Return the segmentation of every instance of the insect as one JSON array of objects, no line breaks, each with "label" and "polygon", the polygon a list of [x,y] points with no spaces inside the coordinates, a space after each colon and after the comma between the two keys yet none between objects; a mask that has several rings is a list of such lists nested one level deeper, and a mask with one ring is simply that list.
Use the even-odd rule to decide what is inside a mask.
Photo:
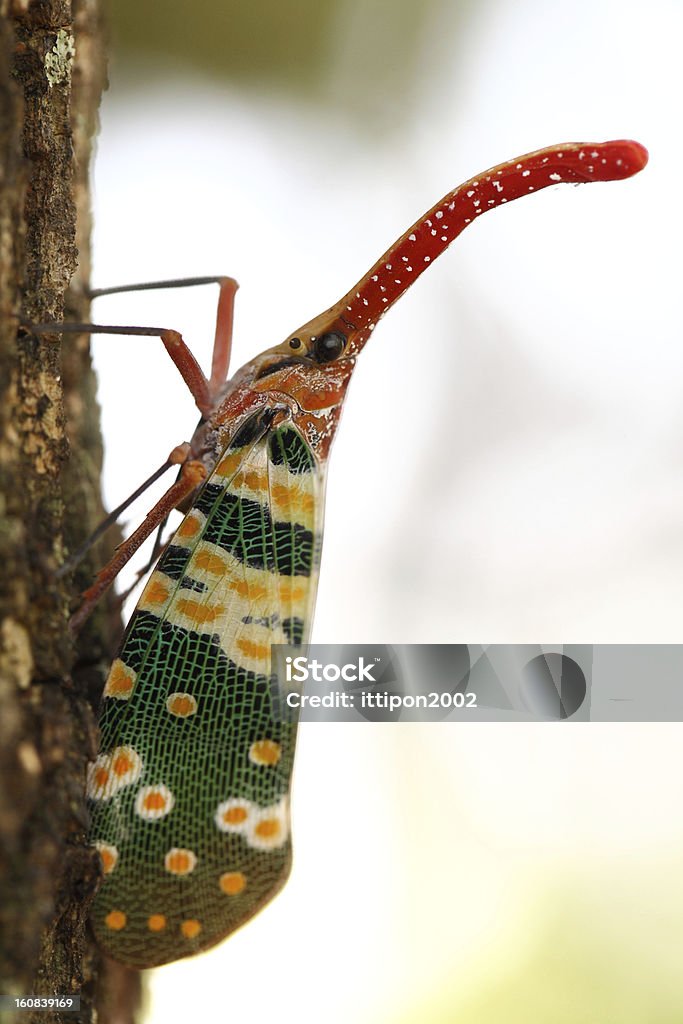
[{"label": "insect", "polygon": [[358,356],[383,314],[466,226],[488,210],[558,182],[589,182],[627,178],[644,168],[648,154],[637,142],[615,141],[602,144],[562,144],[532,153],[488,170],[450,192],[413,225],[337,304],[243,367],[226,383],[235,282],[222,278],[212,375],[208,381],[176,332],[141,328],[120,331],[160,335],[194,396],[203,418],[190,444],[177,449],[170,461],[182,466],[179,479],[85,594],[79,623],[131,553],[171,509],[184,500],[192,504],[147,583],[105,684],[101,714],[101,752],[88,769],[87,790],[92,815],[91,840],[100,852],[105,879],[94,903],[93,924],[101,946],[114,958],[136,968],[154,967],[213,946],[254,915],[285,883],[291,860],[289,796],[297,723],[281,713],[281,685],[271,672],[271,644],[305,645],[311,626],[321,543],[325,470],[345,395]]}]

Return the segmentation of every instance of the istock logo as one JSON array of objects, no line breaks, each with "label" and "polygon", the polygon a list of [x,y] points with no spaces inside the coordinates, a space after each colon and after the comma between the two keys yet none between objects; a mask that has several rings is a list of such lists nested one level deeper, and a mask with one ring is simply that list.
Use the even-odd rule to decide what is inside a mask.
[{"label": "istock logo", "polygon": [[291,657],[286,657],[286,678],[288,682],[304,682],[308,680],[333,682],[342,679],[349,682],[357,682],[362,681],[377,682],[371,671],[376,667],[377,660],[367,664],[362,656],[355,662],[338,665],[334,663],[325,663],[315,660],[310,660],[305,656]]}]

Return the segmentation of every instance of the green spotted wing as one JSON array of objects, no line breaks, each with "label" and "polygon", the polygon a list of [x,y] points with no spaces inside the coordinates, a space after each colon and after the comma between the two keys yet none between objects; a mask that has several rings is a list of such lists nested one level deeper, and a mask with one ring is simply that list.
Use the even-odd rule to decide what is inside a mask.
[{"label": "green spotted wing", "polygon": [[324,474],[297,428],[288,424],[273,429],[240,431],[222,457],[168,546],[145,588],[106,683],[101,718],[101,752],[88,771],[88,792],[92,815],[91,837],[100,852],[105,875],[94,905],[93,920],[99,942],[113,958],[136,967],[152,967],[212,946],[253,915],[285,883],[290,863],[289,793],[297,723],[293,712],[284,713],[282,695],[271,673],[271,643],[304,644],[310,628],[319,561]]}]

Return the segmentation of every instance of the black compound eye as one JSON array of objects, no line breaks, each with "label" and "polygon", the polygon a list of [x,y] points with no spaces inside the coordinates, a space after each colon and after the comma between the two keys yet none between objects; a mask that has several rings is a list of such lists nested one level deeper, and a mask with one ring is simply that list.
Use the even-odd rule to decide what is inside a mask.
[{"label": "black compound eye", "polygon": [[339,332],[330,332],[317,337],[314,342],[313,349],[314,358],[321,363],[329,362],[339,357],[343,352],[347,342],[346,336]]}]

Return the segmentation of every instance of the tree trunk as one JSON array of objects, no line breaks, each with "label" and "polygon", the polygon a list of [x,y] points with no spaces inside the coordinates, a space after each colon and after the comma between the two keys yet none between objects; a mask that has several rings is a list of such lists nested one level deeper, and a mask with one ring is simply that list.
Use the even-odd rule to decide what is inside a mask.
[{"label": "tree trunk", "polygon": [[74,647],[67,628],[70,598],[93,570],[92,562],[80,570],[75,581],[57,579],[56,569],[102,514],[99,495],[101,441],[87,338],[67,336],[61,356],[57,336],[33,336],[20,323],[89,318],[85,289],[89,275],[89,162],[100,94],[104,83],[104,60],[99,0],[0,0],[0,567],[0,898],[0,993],[16,996],[81,994],[81,1013],[20,1013],[17,1021],[92,1021],[97,1001],[100,1020],[132,1020],[131,1006],[112,1010],[102,994],[107,990],[131,1004],[138,977],[115,974],[100,961],[86,928],[88,907],[98,883],[98,860],[85,845],[84,772],[96,744],[95,705],[106,665],[120,628],[111,606],[98,614]]}]

